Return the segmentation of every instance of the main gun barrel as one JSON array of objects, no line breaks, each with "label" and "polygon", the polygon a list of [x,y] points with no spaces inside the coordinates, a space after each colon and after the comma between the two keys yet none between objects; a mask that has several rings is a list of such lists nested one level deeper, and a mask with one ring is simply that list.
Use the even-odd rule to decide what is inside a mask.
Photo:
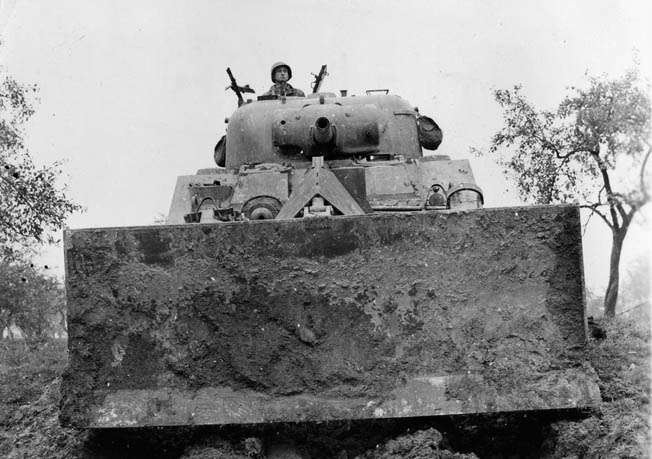
[{"label": "main gun barrel", "polygon": [[312,136],[314,141],[318,144],[324,145],[328,144],[332,142],[334,138],[334,128],[330,120],[326,117],[319,117],[314,123]]}]

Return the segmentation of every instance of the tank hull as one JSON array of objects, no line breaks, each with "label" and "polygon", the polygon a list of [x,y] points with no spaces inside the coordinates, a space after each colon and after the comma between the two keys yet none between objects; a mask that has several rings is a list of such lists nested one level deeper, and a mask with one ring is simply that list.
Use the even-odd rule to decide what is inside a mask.
[{"label": "tank hull", "polygon": [[214,425],[413,417],[512,411],[564,409],[591,406],[600,400],[595,373],[583,363],[586,336],[579,209],[569,206],[379,214],[349,217],[75,230],[65,231],[70,362],[63,381],[62,420],[70,426],[98,428],[187,425]]}]

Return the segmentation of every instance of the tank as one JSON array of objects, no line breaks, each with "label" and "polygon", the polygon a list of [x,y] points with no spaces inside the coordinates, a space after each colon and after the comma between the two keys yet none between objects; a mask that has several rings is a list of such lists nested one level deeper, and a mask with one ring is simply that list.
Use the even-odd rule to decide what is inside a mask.
[{"label": "tank", "polygon": [[596,375],[583,359],[587,335],[579,210],[572,205],[486,209],[468,160],[423,152],[437,149],[443,138],[438,124],[398,96],[373,91],[357,97],[318,92],[308,97],[264,97],[244,103],[228,118],[227,133],[214,150],[216,165],[178,178],[166,225],[66,230],[65,246],[70,362],[63,381],[62,419],[65,424],[96,429],[165,426],[242,425],[447,416],[459,414],[578,410],[600,401]]},{"label": "tank", "polygon": [[319,215],[362,215],[380,212],[401,212],[430,210],[480,208],[483,203],[482,192],[476,184],[468,160],[452,160],[446,155],[423,156],[422,145],[436,150],[443,136],[439,127],[431,118],[420,115],[414,107],[396,95],[376,94],[353,97],[337,97],[333,94],[316,93],[306,98],[291,97],[245,103],[228,120],[227,135],[216,146],[216,162],[222,167],[201,170],[195,175],[179,177],[169,214],[168,223],[271,219],[286,219]]}]

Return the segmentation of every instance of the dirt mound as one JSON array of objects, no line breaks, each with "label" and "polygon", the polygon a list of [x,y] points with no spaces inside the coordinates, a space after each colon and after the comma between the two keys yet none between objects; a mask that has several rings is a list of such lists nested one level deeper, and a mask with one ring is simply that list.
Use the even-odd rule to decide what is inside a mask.
[{"label": "dirt mound", "polygon": [[392,440],[372,451],[368,451],[355,459],[473,459],[479,457],[474,454],[464,454],[452,452],[443,447],[444,438],[441,433],[433,428],[411,434],[404,435]]},{"label": "dirt mound", "polygon": [[[444,436],[433,427],[410,434],[401,435],[354,457],[343,450],[331,457],[335,459],[346,459],[350,457],[354,459],[477,459],[476,454],[464,454],[452,452],[445,447],[446,443]],[[299,448],[296,453],[294,448],[283,445],[278,445],[267,449],[267,455],[262,441],[256,438],[250,437],[236,444],[220,439],[207,440],[204,445],[193,445],[186,450],[180,459],[252,459],[277,458],[291,459],[303,457],[313,457]],[[301,456],[297,455],[298,451]]]},{"label": "dirt mound", "polygon": [[66,459],[77,456],[75,452],[83,444],[84,432],[71,429],[65,429],[60,426],[58,418],[59,414],[58,406],[60,377],[48,383],[41,397],[33,403],[19,407],[14,414],[9,436],[13,436],[13,446],[6,456],[7,459],[31,459],[35,458]]},{"label": "dirt mound", "polygon": [[589,416],[577,422],[561,421],[551,424],[546,447],[545,459],[580,458],[643,458],[652,457],[652,441],[650,429],[650,398],[652,385],[650,367],[650,324],[646,322],[636,322],[623,319],[617,319],[610,321],[601,320],[597,323],[606,335],[589,343],[589,360],[599,376],[599,382],[603,403]]},{"label": "dirt mound", "polygon": [[578,458],[596,458],[600,457],[615,458],[639,458],[650,457],[649,418],[649,411],[647,415],[641,407],[630,400],[621,401],[605,404],[599,416],[592,416],[579,422],[560,421],[551,426],[551,450],[546,459]]},{"label": "dirt mound", "polygon": [[72,429],[64,429],[59,425],[60,375],[67,361],[65,341],[30,342],[16,341],[0,341],[0,457],[11,459],[66,459],[79,457],[78,453],[85,437],[85,432]]}]

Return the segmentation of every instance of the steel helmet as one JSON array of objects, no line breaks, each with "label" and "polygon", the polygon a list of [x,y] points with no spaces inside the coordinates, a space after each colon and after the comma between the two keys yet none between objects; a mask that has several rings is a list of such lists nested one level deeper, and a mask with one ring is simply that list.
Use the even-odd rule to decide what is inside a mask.
[{"label": "steel helmet", "polygon": [[292,77],[292,71],[290,66],[284,62],[277,62],[272,65],[271,70],[271,79],[273,83],[274,81],[274,75],[276,68],[281,67],[279,66],[284,66],[288,68],[288,82]]}]

